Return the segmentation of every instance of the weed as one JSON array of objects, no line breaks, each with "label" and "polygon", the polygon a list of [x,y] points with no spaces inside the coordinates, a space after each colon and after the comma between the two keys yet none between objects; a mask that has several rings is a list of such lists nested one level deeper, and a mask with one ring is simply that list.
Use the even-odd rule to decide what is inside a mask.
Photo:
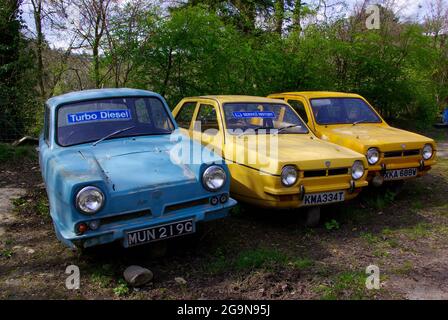
[{"label": "weed", "polygon": [[327,285],[319,286],[316,291],[321,294],[321,299],[326,300],[334,300],[342,298],[354,299],[358,300],[361,299],[366,298],[367,294],[366,293],[365,283],[366,275],[362,272],[345,272],[336,276],[331,283]]},{"label": "weed", "polygon": [[118,282],[117,286],[113,289],[114,294],[119,297],[121,297],[127,295],[129,292],[129,288],[124,280],[120,279]]},{"label": "weed", "polygon": [[370,245],[372,245],[376,243],[380,242],[380,238],[378,236],[371,234],[373,233],[365,232],[361,232],[360,235],[360,237],[364,240]]},{"label": "weed", "polygon": [[241,270],[255,269],[257,268],[264,267],[269,268],[276,264],[286,264],[289,258],[284,254],[276,250],[268,249],[257,249],[255,250],[247,250],[240,253],[235,262],[236,269]]},{"label": "weed", "polygon": [[12,257],[13,253],[13,251],[9,249],[6,249],[0,252],[0,256],[2,256],[8,259]]},{"label": "weed", "polygon": [[336,220],[332,219],[331,221],[325,223],[325,227],[328,231],[337,230],[341,227],[340,226],[338,222]]},{"label": "weed", "polygon": [[111,276],[107,275],[104,274],[99,271],[95,271],[91,276],[92,281],[96,284],[102,288],[107,288],[112,283],[113,279]]},{"label": "weed", "polygon": [[314,265],[314,261],[310,259],[306,258],[301,258],[297,259],[296,259],[288,263],[290,265],[294,268],[300,270],[304,270],[308,269]]},{"label": "weed", "polygon": [[396,193],[388,189],[386,189],[384,193],[375,195],[372,195],[372,197],[367,198],[367,204],[368,206],[378,210],[382,210],[388,206],[394,201],[396,197]]},{"label": "weed", "polygon": [[229,261],[225,256],[223,250],[219,247],[215,254],[211,263],[210,263],[205,267],[206,271],[207,272],[211,274],[218,274],[223,272],[231,267],[231,263]]},{"label": "weed", "polygon": [[400,232],[405,235],[412,240],[416,240],[430,235],[430,227],[428,224],[424,223],[420,223],[410,228],[401,229]]},{"label": "weed", "polygon": [[0,143],[0,162],[4,163],[5,162],[15,162],[25,160],[35,160],[36,158],[35,146],[13,146],[8,144]]},{"label": "weed", "polygon": [[408,275],[412,272],[413,268],[413,266],[412,262],[408,261],[403,264],[403,265],[398,268],[397,268],[393,271],[397,274],[402,275]]}]

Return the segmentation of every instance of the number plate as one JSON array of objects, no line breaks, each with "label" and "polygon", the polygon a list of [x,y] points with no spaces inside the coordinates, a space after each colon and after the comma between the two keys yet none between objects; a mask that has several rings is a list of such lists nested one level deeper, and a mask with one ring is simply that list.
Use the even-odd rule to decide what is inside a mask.
[{"label": "number plate", "polygon": [[127,246],[130,247],[143,244],[185,235],[190,234],[195,232],[195,226],[193,220],[188,220],[172,223],[153,227],[129,232],[126,233]]},{"label": "number plate", "polygon": [[305,206],[309,206],[322,204],[326,204],[344,201],[345,197],[345,192],[343,191],[337,191],[333,192],[327,192],[321,193],[307,194],[304,196],[303,205]]},{"label": "number plate", "polygon": [[408,168],[408,169],[388,170],[385,172],[384,176],[384,180],[398,180],[407,178],[416,177],[418,172],[417,168]]}]

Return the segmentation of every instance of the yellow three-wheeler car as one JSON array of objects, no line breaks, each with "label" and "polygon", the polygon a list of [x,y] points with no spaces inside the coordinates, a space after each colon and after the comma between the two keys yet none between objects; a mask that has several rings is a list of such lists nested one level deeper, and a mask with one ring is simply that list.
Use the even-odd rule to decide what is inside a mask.
[{"label": "yellow three-wheeler car", "polygon": [[268,97],[282,99],[291,105],[319,138],[351,149],[365,155],[369,165],[369,180],[376,186],[380,186],[386,181],[402,181],[406,179],[424,175],[435,164],[436,146],[435,141],[427,137],[392,127],[388,125],[368,102],[361,95],[336,92],[291,92],[289,93],[273,94]]},{"label": "yellow three-wheeler car", "polygon": [[311,225],[317,223],[320,215],[319,206],[352,199],[367,185],[367,161],[363,155],[346,148],[318,139],[290,106],[282,100],[248,96],[203,96],[184,98],[173,111],[176,121],[183,132],[206,145],[222,156],[228,164],[231,176],[231,194],[239,201],[266,208],[296,208],[305,206],[315,208],[307,212],[307,223]]}]

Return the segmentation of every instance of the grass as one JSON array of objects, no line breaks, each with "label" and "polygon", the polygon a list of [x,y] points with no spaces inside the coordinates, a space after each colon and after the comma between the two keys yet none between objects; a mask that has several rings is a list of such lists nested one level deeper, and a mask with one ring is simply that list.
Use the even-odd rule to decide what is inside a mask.
[{"label": "grass", "polygon": [[211,261],[204,266],[204,271],[209,274],[214,275],[228,271],[231,272],[234,270],[239,271],[251,271],[259,269],[272,269],[276,267],[288,267],[300,270],[304,270],[308,269],[314,265],[314,261],[308,258],[298,258],[292,257],[278,250],[267,248],[259,248],[255,249],[250,249],[242,251],[234,258],[229,257],[229,255],[226,255],[222,249],[218,249],[212,257]]},{"label": "grass", "polygon": [[413,262],[408,261],[403,264],[403,265],[399,267],[394,270],[394,273],[401,275],[410,275],[414,267],[412,263]]},{"label": "grass", "polygon": [[254,250],[247,250],[240,253],[237,258],[235,262],[235,268],[238,270],[250,270],[257,269],[262,267],[267,268],[271,268],[276,264],[286,264],[288,261],[288,257],[284,254],[277,250],[267,249],[256,249]]},{"label": "grass", "polygon": [[412,227],[400,229],[399,232],[408,237],[409,239],[414,240],[420,239],[424,237],[427,237],[431,235],[431,227],[429,224],[425,223],[420,223]]},{"label": "grass", "polygon": [[111,285],[113,281],[113,277],[110,274],[106,273],[102,270],[96,270],[91,274],[91,278],[92,282],[99,286],[101,288],[107,288]]},{"label": "grass", "polygon": [[213,275],[221,273],[231,268],[231,261],[229,261],[226,257],[223,250],[224,249],[218,248],[211,262],[206,265],[205,268],[205,272]]},{"label": "grass", "polygon": [[40,216],[44,218],[50,218],[48,199],[45,192],[42,192],[38,190],[34,190],[23,197],[15,199],[13,201],[14,208],[16,212],[28,214],[33,214],[37,213]]},{"label": "grass", "polygon": [[348,223],[356,225],[361,224],[366,224],[371,220],[373,216],[371,212],[371,211],[366,208],[359,208],[348,205],[341,208],[341,217],[342,221],[344,221]]},{"label": "grass", "polygon": [[367,198],[366,202],[368,206],[377,210],[382,210],[386,208],[391,205],[394,201],[396,197],[396,193],[395,193],[388,189],[385,189],[385,192],[380,192],[384,190],[382,190],[378,193]]},{"label": "grass", "polygon": [[314,261],[308,258],[298,258],[300,259],[296,259],[288,263],[294,268],[300,270],[305,270],[311,268],[313,265],[314,267]]},{"label": "grass", "polygon": [[377,236],[371,233],[367,232],[361,232],[360,235],[360,237],[364,240],[370,245],[376,244],[377,243],[381,241],[381,239]]},{"label": "grass", "polygon": [[331,280],[329,284],[323,285],[318,286],[315,291],[322,296],[319,297],[323,300],[352,299],[357,300],[364,299],[368,297],[367,290],[365,286],[365,283],[367,276],[364,272],[354,272],[350,271],[348,272],[344,272],[337,275]]},{"label": "grass", "polygon": [[13,146],[9,144],[0,143],[0,163],[6,163],[19,161],[26,160],[34,160],[38,157],[35,150],[35,146]]}]

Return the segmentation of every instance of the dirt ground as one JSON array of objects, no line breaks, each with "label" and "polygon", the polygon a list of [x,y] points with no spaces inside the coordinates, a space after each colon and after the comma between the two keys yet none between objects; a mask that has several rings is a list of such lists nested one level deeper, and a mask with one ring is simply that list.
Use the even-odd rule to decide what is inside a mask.
[{"label": "dirt ground", "polygon": [[[125,250],[116,245],[102,246],[81,255],[66,248],[56,239],[48,213],[48,206],[37,163],[33,160],[0,164],[0,299],[257,299],[448,299],[448,132],[433,130],[429,135],[439,141],[439,163],[427,176],[407,182],[399,195],[391,188],[365,190],[360,197],[348,204],[328,207],[323,210],[323,221],[318,228],[310,229],[302,226],[301,211],[287,212],[265,212],[237,207],[229,218],[208,224],[195,236],[167,242],[167,253],[161,256],[162,246],[145,246]],[[122,276],[125,267],[136,264],[154,271],[154,280],[140,289],[129,288]],[[66,267],[75,264],[80,270],[81,281],[79,290],[66,289]],[[366,290],[366,267],[370,265],[377,265],[380,271],[380,289]]]}]

